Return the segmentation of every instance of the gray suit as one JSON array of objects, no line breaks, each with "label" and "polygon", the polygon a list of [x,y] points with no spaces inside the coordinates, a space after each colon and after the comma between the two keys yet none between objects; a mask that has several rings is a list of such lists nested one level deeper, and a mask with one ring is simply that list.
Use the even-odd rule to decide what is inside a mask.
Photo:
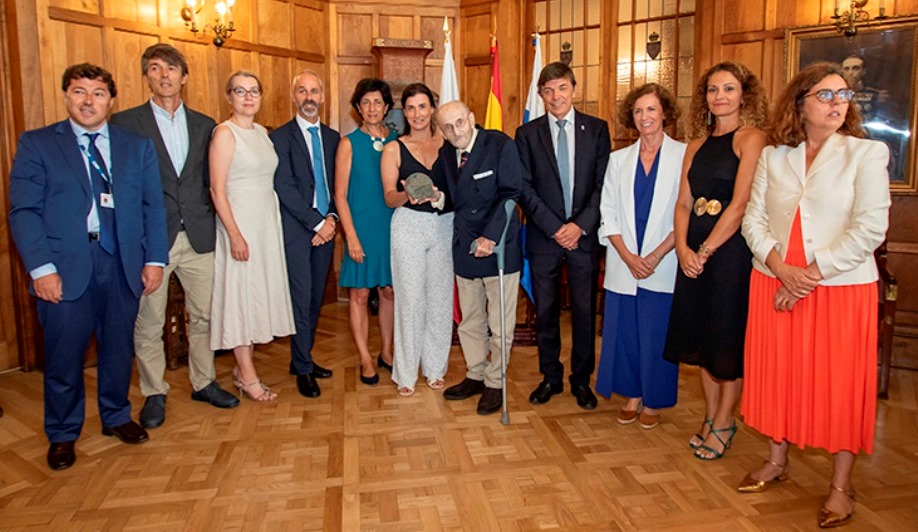
[{"label": "gray suit", "polygon": [[201,113],[185,108],[189,142],[187,155],[181,174],[177,174],[156,121],[150,101],[141,105],[118,113],[111,117],[111,122],[150,138],[153,142],[158,158],[166,211],[169,248],[169,263],[164,272],[165,282],[156,292],[142,297],[134,332],[134,341],[142,395],[147,396],[169,393],[169,386],[164,379],[166,361],[162,339],[168,293],[168,278],[173,271],[177,274],[185,292],[185,301],[189,316],[189,374],[193,389],[198,392],[215,380],[213,353],[209,346],[211,299],[213,279],[213,253],[215,245],[215,229],[214,210],[210,196],[208,155],[210,139],[216,122]]}]

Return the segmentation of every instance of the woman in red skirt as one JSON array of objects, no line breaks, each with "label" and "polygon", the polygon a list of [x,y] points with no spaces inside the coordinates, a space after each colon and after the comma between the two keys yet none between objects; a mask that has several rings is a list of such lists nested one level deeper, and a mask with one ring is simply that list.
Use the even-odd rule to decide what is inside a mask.
[{"label": "woman in red skirt", "polygon": [[821,62],[804,68],[790,83],[776,103],[769,131],[769,144],[760,159],[741,230],[754,255],[745,355],[746,387],[742,410],[746,423],[771,438],[769,458],[741,482],[740,492],[761,492],[788,475],[788,444],[823,448],[834,454],[834,471],[828,496],[818,514],[818,526],[826,528],[848,524],[856,501],[850,475],[858,452],[872,453],[875,418],[877,328],[877,271],[872,252],[883,241],[888,224],[889,194],[887,167],[889,155],[885,143],[865,139],[860,115],[838,65]]}]

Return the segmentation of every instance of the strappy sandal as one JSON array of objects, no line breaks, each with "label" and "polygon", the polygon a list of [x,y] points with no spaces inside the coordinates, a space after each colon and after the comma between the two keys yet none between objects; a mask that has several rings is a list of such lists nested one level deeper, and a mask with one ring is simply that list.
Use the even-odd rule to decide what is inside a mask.
[{"label": "strappy sandal", "polygon": [[[822,507],[817,514],[817,523],[820,528],[833,528],[843,526],[849,523],[853,516],[854,511],[852,506],[852,511],[847,514],[839,514]],[[830,484],[830,488],[840,492],[847,496],[853,503],[856,503],[856,494],[853,489],[847,490]]]},{"label": "strappy sandal", "polygon": [[704,442],[704,438],[701,433],[704,431],[704,427],[705,425],[709,427],[709,429],[713,429],[713,419],[705,419],[703,424],[702,431],[698,433],[694,434],[692,438],[690,438],[689,443],[690,448],[694,449],[698,449]]},{"label": "strappy sandal", "polygon": [[[735,422],[731,427],[720,429],[711,429],[709,435],[713,434],[713,435],[723,447],[723,451],[718,451],[710,446],[702,444],[696,450],[694,454],[695,458],[708,461],[715,460],[722,458],[731,445],[737,429]],[[726,441],[719,436],[719,434],[724,432],[729,432],[730,434]],[[702,451],[710,452],[712,456],[709,457],[698,454]]]},{"label": "strappy sandal", "polygon": [[[235,383],[238,390],[239,390],[240,396],[244,396],[253,401],[260,402],[274,401],[277,397],[277,394],[271,391],[269,387],[265,385],[259,380],[246,383],[241,381]],[[256,390],[260,390],[261,394],[255,395],[250,392],[248,388],[253,386],[257,386]]]},{"label": "strappy sandal", "polygon": [[400,397],[409,397],[413,395],[415,391],[414,388],[403,386],[398,388],[397,392]]},{"label": "strappy sandal", "polygon": [[426,381],[428,387],[434,390],[439,390],[445,387],[445,383],[444,379],[440,378],[428,378]]},{"label": "strappy sandal", "polygon": [[780,469],[779,474],[769,480],[761,480],[753,478],[751,473],[747,474],[737,488],[737,491],[744,493],[759,493],[763,492],[773,484],[786,480],[788,477],[787,473],[790,463],[786,461],[783,465],[769,460],[765,460],[762,465],[770,464]]}]

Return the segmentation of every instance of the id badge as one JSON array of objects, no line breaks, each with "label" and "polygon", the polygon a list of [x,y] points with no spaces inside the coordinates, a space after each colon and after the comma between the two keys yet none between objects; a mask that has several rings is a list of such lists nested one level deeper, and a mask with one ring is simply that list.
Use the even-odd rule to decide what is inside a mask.
[{"label": "id badge", "polygon": [[113,194],[107,193],[100,193],[100,206],[106,208],[114,209],[115,207],[113,196]]}]

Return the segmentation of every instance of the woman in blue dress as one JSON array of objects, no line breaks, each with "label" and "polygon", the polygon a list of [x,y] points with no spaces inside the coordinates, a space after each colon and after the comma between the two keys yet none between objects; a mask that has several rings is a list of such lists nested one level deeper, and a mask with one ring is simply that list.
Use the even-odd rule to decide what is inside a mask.
[{"label": "woman in blue dress", "polygon": [[643,429],[652,429],[659,424],[659,409],[674,406],[677,398],[678,365],[664,360],[662,355],[668,324],[677,265],[674,252],[673,216],[678,190],[685,144],[675,141],[663,131],[664,126],[675,123],[679,113],[674,98],[666,88],[650,82],[631,91],[619,108],[619,122],[641,135],[636,143],[611,154],[605,177],[600,206],[602,222],[598,234],[601,242],[607,246],[604,285],[606,291],[602,344],[596,387],[598,393],[606,397],[616,393],[627,398],[616,420],[623,425],[637,421]]},{"label": "woman in blue dress", "polygon": [[389,87],[383,80],[366,78],[358,82],[350,102],[361,119],[361,126],[340,141],[336,157],[335,200],[346,243],[346,251],[340,273],[339,286],[349,288],[349,320],[351,330],[360,359],[360,379],[364,384],[375,385],[380,381],[368,348],[369,317],[368,302],[370,289],[378,286],[380,295],[379,324],[381,336],[381,352],[376,359],[379,366],[391,369],[393,348],[394,310],[390,253],[390,225],[393,209],[386,205],[381,182],[380,161],[385,144],[396,138],[397,132],[389,130],[383,121],[393,102]]}]

